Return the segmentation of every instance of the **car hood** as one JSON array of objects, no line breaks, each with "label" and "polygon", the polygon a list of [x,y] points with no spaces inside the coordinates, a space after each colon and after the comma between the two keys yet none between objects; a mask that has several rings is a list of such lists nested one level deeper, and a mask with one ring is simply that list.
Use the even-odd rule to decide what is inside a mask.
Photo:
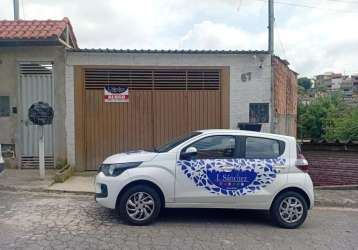
[{"label": "car hood", "polygon": [[141,150],[137,150],[139,151],[130,151],[118,154],[113,155],[105,159],[103,163],[106,164],[124,163],[131,162],[143,162],[152,160],[158,153],[154,152],[147,151]]}]

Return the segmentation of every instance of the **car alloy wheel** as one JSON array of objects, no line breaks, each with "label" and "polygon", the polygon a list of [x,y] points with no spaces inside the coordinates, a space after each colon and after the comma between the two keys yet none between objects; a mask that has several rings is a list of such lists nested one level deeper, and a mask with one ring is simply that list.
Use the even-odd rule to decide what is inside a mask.
[{"label": "car alloy wheel", "polygon": [[145,225],[149,224],[155,220],[158,216],[160,212],[162,206],[162,202],[158,191],[154,188],[148,185],[141,184],[130,187],[120,196],[118,201],[117,208],[119,212],[120,217],[126,222],[130,224],[137,225]]},{"label": "car alloy wheel", "polygon": [[303,215],[303,206],[299,199],[295,197],[286,197],[286,198],[282,200],[280,204],[279,211],[281,218],[281,219],[287,223],[295,223],[301,219]]},{"label": "car alloy wheel", "polygon": [[155,209],[155,206],[153,197],[149,194],[145,192],[136,192],[131,195],[128,199],[126,205],[126,210],[130,218],[136,221],[141,221],[146,220],[151,217]]},{"label": "car alloy wheel", "polygon": [[275,224],[279,226],[284,228],[293,229],[299,227],[305,220],[307,216],[308,210],[308,206],[306,201],[303,196],[299,193],[294,191],[287,191],[280,194],[275,198],[270,210],[271,218]]}]

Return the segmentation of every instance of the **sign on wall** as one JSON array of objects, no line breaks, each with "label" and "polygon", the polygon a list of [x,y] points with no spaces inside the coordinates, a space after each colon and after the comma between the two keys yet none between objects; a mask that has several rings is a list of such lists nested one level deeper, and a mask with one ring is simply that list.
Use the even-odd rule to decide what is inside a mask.
[{"label": "sign on wall", "polygon": [[39,101],[31,105],[28,111],[28,115],[29,119],[33,124],[41,126],[48,125],[52,124],[52,123],[54,116],[54,111],[52,107],[47,103]]},{"label": "sign on wall", "polygon": [[104,91],[104,101],[107,103],[113,102],[117,103],[124,102],[129,102],[129,91],[127,86],[114,86],[108,85],[110,86],[105,86]]}]

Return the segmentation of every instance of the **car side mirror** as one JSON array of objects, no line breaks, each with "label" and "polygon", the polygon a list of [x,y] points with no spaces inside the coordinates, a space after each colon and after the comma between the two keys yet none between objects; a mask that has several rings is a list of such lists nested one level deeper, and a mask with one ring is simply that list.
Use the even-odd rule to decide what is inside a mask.
[{"label": "car side mirror", "polygon": [[195,147],[187,147],[185,151],[181,153],[181,159],[188,160],[192,159],[192,157],[196,155],[198,151],[197,150]]},{"label": "car side mirror", "polygon": [[192,155],[197,153],[199,151],[194,147],[188,147],[185,151],[185,155]]}]

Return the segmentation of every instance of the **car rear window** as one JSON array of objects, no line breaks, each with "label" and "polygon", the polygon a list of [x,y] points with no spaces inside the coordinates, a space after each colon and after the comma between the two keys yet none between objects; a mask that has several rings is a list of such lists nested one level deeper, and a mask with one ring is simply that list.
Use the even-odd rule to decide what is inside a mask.
[{"label": "car rear window", "polygon": [[250,159],[269,159],[276,158],[282,155],[285,149],[285,143],[282,141],[267,138],[255,137],[246,137],[245,144],[245,158]]}]

